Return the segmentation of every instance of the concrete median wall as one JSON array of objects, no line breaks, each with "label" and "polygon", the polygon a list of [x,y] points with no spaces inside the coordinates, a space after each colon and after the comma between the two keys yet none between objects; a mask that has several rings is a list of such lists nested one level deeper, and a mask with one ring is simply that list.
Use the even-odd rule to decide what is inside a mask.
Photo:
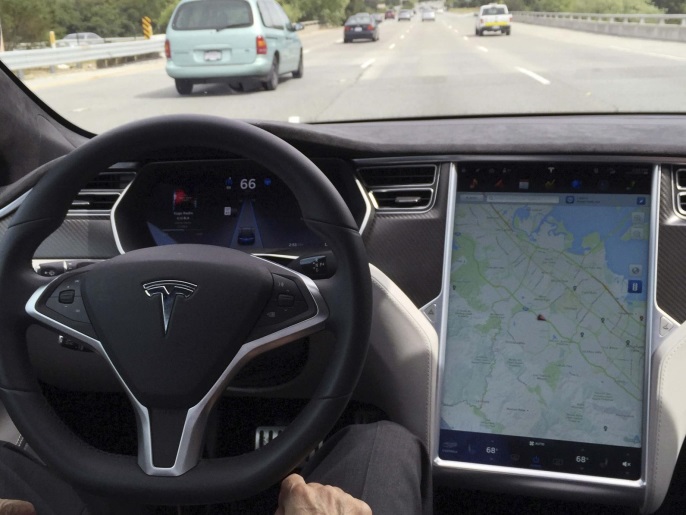
[{"label": "concrete median wall", "polygon": [[680,24],[670,24],[658,21],[652,23],[639,20],[631,21],[618,15],[616,19],[608,18],[592,20],[588,19],[576,18],[569,14],[515,12],[512,20],[519,23],[525,23],[563,28],[574,30],[627,37],[686,42],[686,25]]}]

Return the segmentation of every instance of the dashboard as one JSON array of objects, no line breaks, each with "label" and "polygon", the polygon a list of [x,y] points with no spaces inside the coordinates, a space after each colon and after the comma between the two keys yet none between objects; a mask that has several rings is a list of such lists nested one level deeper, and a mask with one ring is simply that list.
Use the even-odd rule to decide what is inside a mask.
[{"label": "dashboard", "polygon": [[[373,263],[397,283],[437,334],[436,379],[429,396],[431,427],[424,436],[433,453],[436,475],[482,485],[490,476],[499,478],[500,488],[539,492],[542,484],[557,495],[569,495],[569,484],[598,500],[640,504],[649,480],[651,416],[651,355],[678,325],[680,305],[656,300],[670,288],[659,281],[658,235],[665,225],[679,227],[683,223],[678,208],[686,170],[672,164],[627,158],[541,157],[469,158],[450,159],[314,160],[340,191],[362,230]],[[198,243],[225,246],[270,259],[318,279],[335,272],[335,258],[302,221],[296,199],[278,179],[249,161],[234,159],[171,160],[120,164],[100,174],[94,186],[127,175],[112,206],[103,237],[114,240],[119,252],[159,245]],[[72,228],[105,215],[107,210],[81,209],[86,203],[77,199],[64,226],[46,241],[38,258],[53,257]],[[83,199],[103,191],[90,185],[82,190]],[[400,416],[415,418],[410,405]],[[662,262],[662,275],[675,264]],[[39,262],[45,271],[55,264]],[[685,231],[673,235],[679,242]]]},{"label": "dashboard", "polygon": [[[369,360],[354,398],[373,404],[420,436],[429,449],[437,482],[443,485],[629,505],[654,512],[665,499],[686,429],[680,398],[684,387],[686,302],[682,299],[686,241],[686,121],[681,117],[578,117],[559,117],[409,121],[305,126],[261,122],[255,124],[285,139],[309,157],[341,193],[361,231],[373,271],[375,311]],[[335,273],[335,255],[302,223],[296,200],[274,175],[237,156],[219,155],[206,149],[181,149],[169,155],[152,156],[144,162],[119,161],[82,189],[61,227],[47,238],[34,257],[37,272],[50,276],[135,249],[178,243],[221,245],[270,259],[317,279]],[[29,350],[42,380],[70,390],[114,391],[116,384],[87,349],[40,328],[29,330]],[[260,389],[247,379],[227,393],[249,390],[254,395],[280,399],[306,392],[328,357],[315,339],[279,361],[298,364],[285,374],[275,374],[272,361],[260,366],[269,387]],[[3,190],[0,233],[5,231],[20,200],[46,170],[33,164]],[[66,137],[55,136],[50,145],[67,151]]]}]

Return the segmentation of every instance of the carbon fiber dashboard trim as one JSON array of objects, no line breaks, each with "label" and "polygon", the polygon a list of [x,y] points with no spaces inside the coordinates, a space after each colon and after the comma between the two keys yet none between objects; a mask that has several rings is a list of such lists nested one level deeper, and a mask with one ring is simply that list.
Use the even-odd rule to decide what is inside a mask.
[{"label": "carbon fiber dashboard trim", "polygon": [[684,294],[686,283],[686,221],[676,215],[673,205],[674,191],[671,173],[671,166],[663,166],[661,178],[660,218],[657,260],[657,283],[656,300],[659,307],[668,315],[680,324],[686,322],[686,298]]},{"label": "carbon fiber dashboard trim", "polygon": [[382,270],[404,291],[416,306],[421,306],[438,296],[441,290],[441,268],[443,257],[443,243],[446,217],[449,163],[439,165],[439,176],[434,207],[429,211],[422,213],[385,213],[377,210],[366,228],[363,236],[370,262]]},{"label": "carbon fiber dashboard trim", "polygon": [[98,218],[92,216],[87,219],[67,218],[57,230],[45,240],[37,250],[34,258],[39,259],[50,259],[54,258],[65,259],[85,258],[96,259],[103,259],[113,257],[119,254],[114,238],[110,221],[108,217]]}]

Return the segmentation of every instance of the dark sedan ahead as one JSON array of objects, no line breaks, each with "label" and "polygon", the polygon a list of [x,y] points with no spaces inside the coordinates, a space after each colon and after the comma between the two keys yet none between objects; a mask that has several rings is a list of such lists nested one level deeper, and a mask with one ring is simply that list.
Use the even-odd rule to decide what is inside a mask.
[{"label": "dark sedan ahead", "polygon": [[378,25],[372,16],[369,14],[363,13],[365,14],[356,14],[348,18],[344,27],[344,43],[349,43],[356,39],[370,39],[373,41],[379,41],[379,30]]}]

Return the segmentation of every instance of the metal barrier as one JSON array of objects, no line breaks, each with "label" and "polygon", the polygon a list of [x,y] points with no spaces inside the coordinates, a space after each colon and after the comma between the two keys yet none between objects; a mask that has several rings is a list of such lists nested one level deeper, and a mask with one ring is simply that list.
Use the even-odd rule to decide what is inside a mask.
[{"label": "metal barrier", "polygon": [[614,23],[618,22],[623,23],[655,23],[662,25],[669,21],[678,21],[680,25],[686,26],[686,14],[609,14],[587,13],[564,13],[525,11],[513,11],[512,14],[518,16],[527,16],[537,18],[545,18],[564,19]]},{"label": "metal barrier", "polygon": [[524,11],[512,12],[514,21],[525,23],[557,27],[575,30],[629,37],[677,41],[686,41],[686,15],[680,14],[667,15],[663,14],[609,14],[587,13],[559,13]]},{"label": "metal barrier", "polygon": [[65,64],[70,64],[94,61],[104,61],[114,59],[147,55],[164,52],[164,36],[154,39],[115,43],[107,43],[88,46],[9,51],[0,53],[0,59],[11,71],[20,71],[35,68],[47,68]]}]

